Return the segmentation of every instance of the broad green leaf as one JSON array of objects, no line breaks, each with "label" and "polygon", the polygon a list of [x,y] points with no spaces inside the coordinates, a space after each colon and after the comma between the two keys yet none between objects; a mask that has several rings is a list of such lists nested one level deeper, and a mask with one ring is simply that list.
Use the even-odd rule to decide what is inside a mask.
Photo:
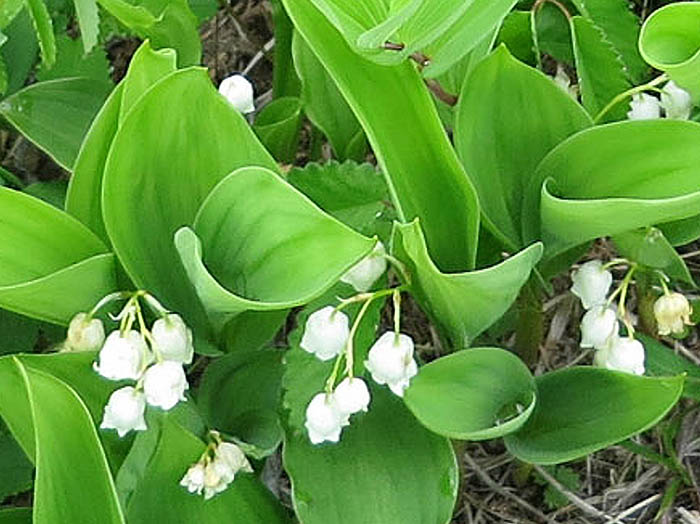
[{"label": "broad green leaf", "polygon": [[[176,69],[175,60],[172,50],[153,51],[147,40],[136,52],[132,58],[125,79],[112,92],[94,120],[78,153],[66,200],[66,211],[77,218],[95,232],[106,243],[110,243],[103,221],[101,200],[103,172],[111,145],[120,123],[128,111],[151,86]],[[127,96],[122,94],[128,90]]]},{"label": "broad green leaf", "polygon": [[253,128],[263,144],[279,163],[293,163],[296,156],[302,120],[302,105],[300,99],[295,97],[282,97],[274,100],[263,108],[256,116]]},{"label": "broad green leaf", "polygon": [[369,412],[353,416],[350,425],[344,428],[340,442],[336,444],[311,445],[306,434],[297,431],[287,434],[283,455],[285,468],[291,477],[294,506],[300,521],[306,524],[385,524],[389,522],[399,522],[403,524],[444,523],[450,522],[459,482],[457,464],[449,441],[432,433],[420,425],[397,397],[385,389],[373,388]]},{"label": "broad green leaf", "polygon": [[78,154],[70,181],[66,197],[65,210],[89,228],[107,244],[111,243],[103,223],[101,198],[103,173],[111,144],[118,127],[120,110],[124,83],[120,83],[112,92],[96,116],[85,138]]},{"label": "broad green leaf", "polygon": [[531,15],[530,11],[524,11],[514,10],[505,18],[501,27],[498,37],[498,44],[505,44],[512,55],[518,60],[532,66],[537,66],[537,61],[532,32]]},{"label": "broad green leaf", "polygon": [[112,86],[113,83],[110,74],[111,65],[103,48],[99,47],[93,49],[90,53],[86,54],[80,39],[74,39],[65,34],[57,36],[57,54],[56,63],[50,68],[43,64],[39,68],[36,79],[41,82],[75,77],[89,78]]},{"label": "broad green leaf", "polygon": [[[296,318],[296,327],[288,336],[290,348],[284,357],[285,370],[283,380],[283,407],[287,416],[287,427],[297,431],[304,432],[305,411],[308,404],[315,394],[322,391],[334,365],[334,360],[323,361],[301,348],[300,344],[308,317],[314,312],[326,306],[338,304],[338,297],[350,297],[357,293],[349,284],[338,283],[322,296],[306,305]],[[360,322],[353,342],[354,352],[354,368],[355,376],[363,376],[365,372],[364,362],[371,346],[376,340],[380,318],[386,299],[378,299],[371,304]],[[356,321],[361,305],[357,303],[347,306],[343,311],[348,315],[350,326]],[[387,288],[386,279],[381,279],[374,287]]]},{"label": "broad green leaf", "polygon": [[[174,231],[185,224],[192,224],[201,204],[216,184],[229,173],[242,166],[259,165],[277,169],[274,161],[259,143],[245,120],[215,89],[205,71],[200,69],[187,69],[171,74],[147,91],[131,109],[115,136],[105,168],[102,196],[103,214],[107,231],[120,261],[137,286],[149,290],[171,309],[180,312],[195,329],[195,335],[205,325],[204,312],[181,264],[173,240]],[[194,142],[191,137],[203,137]]]},{"label": "broad green leaf", "polygon": [[[496,32],[505,17],[516,3],[516,0],[473,0],[461,18],[447,31],[442,34],[432,43],[424,49],[431,62],[423,69],[423,76],[427,78],[434,78],[447,72],[460,60],[476,47],[492,33]],[[426,2],[426,6],[431,4]]]},{"label": "broad green leaf", "polygon": [[[4,423],[0,419],[0,468],[3,473],[0,477],[0,503],[9,496],[17,494],[31,489],[33,481],[33,466]],[[0,523],[3,523],[2,518],[0,518]]]},{"label": "broad green leaf", "polygon": [[13,311],[53,323],[67,324],[76,312],[89,310],[101,297],[115,289],[114,260],[99,239],[73,218],[41,200],[11,189],[0,188],[0,206],[3,215],[0,230],[0,306]]},{"label": "broad green leaf", "polygon": [[455,133],[455,146],[465,167],[478,191],[485,223],[498,239],[511,249],[521,247],[538,236],[522,235],[522,221],[528,219],[531,212],[523,203],[526,192],[539,194],[539,188],[530,183],[538,164],[552,148],[569,136],[591,125],[591,119],[582,108],[548,77],[513,58],[505,47],[501,46],[493,54],[478,65],[468,79],[460,96]]},{"label": "broad green leaf", "polygon": [[423,425],[442,436],[465,440],[482,440],[500,437],[518,430],[525,422],[535,407],[536,395],[534,379],[522,360],[513,353],[495,348],[473,348],[440,358],[422,367],[405,392],[405,403]]},{"label": "broad green leaf", "polygon": [[42,61],[49,67],[55,62],[56,56],[56,45],[53,24],[44,0],[26,0],[26,5],[31,17],[38,39],[42,57]]},{"label": "broad green leaf", "polygon": [[370,164],[360,164],[350,161],[341,164],[334,161],[325,164],[309,163],[303,168],[293,168],[288,174],[287,180],[325,211],[362,234],[369,236],[377,235],[387,244],[394,213],[388,204],[389,196],[384,177]]},{"label": "broad green leaf", "polygon": [[[631,87],[624,70],[624,66],[616,52],[606,39],[600,29],[587,19],[579,16],[574,16],[570,21],[576,67],[583,105],[593,119],[617,95],[625,91]],[[626,108],[624,104],[618,104],[606,114],[606,121],[626,119]]]},{"label": "broad green leaf", "polygon": [[0,114],[13,124],[22,134],[46,152],[63,167],[70,171],[74,164],[79,148],[92,121],[111,89],[108,84],[85,78],[71,78],[37,83],[23,89],[0,102]]},{"label": "broad green leaf", "polygon": [[64,205],[68,182],[65,180],[52,180],[44,182],[35,182],[26,186],[23,191],[28,194],[44,201],[59,209],[63,209]]},{"label": "broad green leaf", "polygon": [[[75,391],[58,379],[46,373],[22,365],[19,360],[14,360],[25,379],[36,437],[36,476],[33,521],[37,524],[53,524],[57,522],[80,522],[125,523],[117,498],[114,485],[106,458],[87,408]],[[77,496],[66,496],[68,492]]]},{"label": "broad green leaf", "polygon": [[638,84],[643,82],[649,69],[644,62],[638,50],[637,43],[640,31],[640,24],[639,20],[632,10],[630,4],[625,0],[571,0],[583,16],[598,27],[603,32],[605,39],[612,45],[624,64],[626,71],[633,83]]},{"label": "broad green leaf", "polygon": [[289,308],[307,303],[326,291],[351,267],[372,250],[376,242],[355,232],[319,210],[313,203],[271,171],[258,167],[248,167],[234,172],[217,185],[203,204],[195,220],[194,230],[183,226],[175,236],[175,244],[188,276],[202,302],[216,323],[248,310],[267,311]]},{"label": "broad green leaf", "polygon": [[32,524],[32,508],[9,508],[9,509],[0,509],[0,524]]},{"label": "broad green leaf", "polygon": [[454,153],[430,97],[413,65],[406,63],[392,68],[379,66],[356,55],[341,36],[309,0],[285,0],[285,6],[296,27],[331,76],[363,126],[384,173],[399,219],[405,221],[419,216],[425,230],[429,249],[437,265],[444,271],[458,271],[472,267],[476,255],[479,215],[476,193]]},{"label": "broad green leaf", "polygon": [[636,335],[644,345],[646,353],[645,365],[647,374],[651,376],[665,376],[686,374],[683,391],[683,396],[689,398],[700,401],[700,367],[657,340],[649,336],[642,334]]},{"label": "broad green leaf", "polygon": [[219,7],[217,0],[188,0],[189,7],[193,13],[201,23],[215,15]]},{"label": "broad green leaf", "polygon": [[[0,55],[0,96],[4,96],[6,93],[9,86],[9,78],[7,70],[7,66],[3,57]],[[0,48],[2,45],[0,43]]]},{"label": "broad green leaf", "polygon": [[278,310],[266,312],[249,311],[235,317],[227,323],[222,332],[221,337],[225,353],[232,353],[259,350],[271,343],[286,321],[289,310]]},{"label": "broad green leaf", "polygon": [[[533,184],[539,186],[539,181],[548,181],[542,189],[540,210],[542,231],[548,257],[595,238],[621,233],[633,229],[670,222],[696,216],[700,202],[700,155],[700,125],[695,122],[664,120],[626,121],[593,128],[577,134],[554,149],[539,165]],[[536,204],[531,209],[535,212]]]},{"label": "broad green leaf", "polygon": [[75,7],[77,17],[85,53],[89,53],[97,43],[99,32],[99,17],[97,0],[73,0]]},{"label": "broad green leaf", "polygon": [[[14,93],[24,86],[28,76],[34,68],[39,50],[36,34],[32,25],[31,18],[26,9],[22,10],[3,31],[9,40],[0,49],[0,55],[7,64],[13,64],[8,69],[8,87],[6,95]],[[9,3],[1,2],[0,9]],[[24,6],[24,0],[19,3]]]},{"label": "broad green leaf", "polygon": [[273,20],[275,35],[273,78],[273,98],[277,98],[287,96],[300,96],[302,87],[301,82],[295,69],[295,61],[292,57],[293,51],[292,52],[294,29],[293,25],[282,4],[281,0],[272,0],[272,4]]},{"label": "broad green leaf", "polygon": [[50,347],[62,341],[66,337],[65,327],[40,321],[2,309],[0,309],[0,331],[3,335],[2,346],[0,346],[0,355],[22,352],[32,352],[39,347]]},{"label": "broad green leaf", "polygon": [[181,67],[198,64],[201,57],[201,44],[198,32],[198,21],[189,8],[187,0],[172,0],[168,2],[141,2],[135,5],[124,0],[98,0],[99,4],[118,20],[143,38],[149,38],[154,48],[174,48],[177,53],[178,63]]},{"label": "broad green leaf", "polygon": [[540,260],[543,249],[541,243],[534,244],[512,257],[493,267],[462,273],[443,273],[435,265],[427,251],[424,237],[418,221],[408,224],[395,224],[393,247],[397,256],[406,263],[411,279],[411,290],[436,325],[440,327],[450,338],[452,349],[458,350],[468,347],[474,339],[502,316],[514,302],[521,288],[529,278],[531,271]]},{"label": "broad green leaf", "polygon": [[281,386],[283,370],[282,359],[284,352],[276,350],[264,350],[233,353],[220,358],[210,364],[203,375],[197,399],[209,426],[254,446],[268,454],[273,452],[281,442],[283,434],[278,415],[281,396]]},{"label": "broad green leaf", "polygon": [[349,149],[359,132],[364,138],[364,133],[358,121],[332,79],[301,36],[298,31],[294,31],[292,50],[295,68],[302,83],[301,96],[305,112],[311,121],[327,136],[337,158],[342,161],[349,157]]},{"label": "broad green leaf", "polygon": [[634,261],[649,267],[661,270],[671,278],[689,285],[695,289],[696,285],[690,272],[684,261],[659,229],[651,227],[633,230],[617,235],[613,239],[620,255]]},{"label": "broad green leaf", "polygon": [[177,68],[177,57],[174,49],[165,49],[155,52],[147,39],[137,50],[130,62],[128,71],[124,81],[119,119],[120,125],[128,112],[150,87],[169,74],[175,72]]},{"label": "broad green leaf", "polygon": [[700,101],[700,39],[695,29],[700,22],[700,4],[693,2],[680,2],[667,5],[655,11],[647,18],[642,27],[639,39],[639,49],[644,60],[653,67],[665,72],[677,85],[690,92],[695,102]]},{"label": "broad green leaf", "polygon": [[559,7],[551,3],[543,2],[537,11],[533,12],[533,27],[537,53],[548,54],[556,60],[574,66],[574,58],[568,17],[563,13]]},{"label": "broad green leaf", "polygon": [[289,522],[282,507],[269,491],[251,474],[239,472],[233,482],[227,489],[210,500],[205,501],[203,496],[189,493],[179,482],[190,466],[196,462],[205,450],[205,444],[174,421],[172,417],[165,417],[158,445],[137,488],[129,500],[127,511],[127,521],[131,524],[143,524],[155,522],[166,522],[170,524],[220,524],[224,522],[234,524],[276,524]]},{"label": "broad green leaf", "polygon": [[505,437],[506,446],[511,453],[523,461],[542,464],[554,464],[573,460],[626,439],[653,426],[675,405],[683,389],[684,377],[651,378],[591,367],[574,367],[542,375],[536,379],[538,395],[535,410],[521,430]]},{"label": "broad green leaf", "polygon": [[21,11],[25,4],[25,0],[5,0],[0,6],[0,29],[3,29],[9,25]]}]

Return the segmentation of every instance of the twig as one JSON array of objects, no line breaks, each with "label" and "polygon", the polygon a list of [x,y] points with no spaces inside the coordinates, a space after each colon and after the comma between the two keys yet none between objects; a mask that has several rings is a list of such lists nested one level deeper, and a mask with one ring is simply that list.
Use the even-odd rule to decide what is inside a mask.
[{"label": "twig", "polygon": [[662,494],[656,494],[649,497],[634,505],[622,512],[615,518],[606,522],[606,524],[616,524],[620,522],[625,518],[640,510],[662,498]]},{"label": "twig", "polygon": [[264,58],[266,53],[270,52],[273,48],[275,44],[275,39],[273,38],[264,44],[263,48],[256,53],[243,71],[244,75],[248,74],[257,63],[263,58]]},{"label": "twig", "polygon": [[549,523],[555,523],[549,517],[527,502],[506,490],[495,482],[488,474],[484,472],[475,460],[470,457],[468,453],[464,453],[463,457],[468,466],[473,469],[482,481],[492,490],[496,492],[500,495],[511,500],[538,517],[543,521]]},{"label": "twig", "polygon": [[559,491],[573,504],[586,513],[598,518],[612,519],[612,517],[592,506],[571,491],[540,466],[534,465],[535,470],[554,487]]}]

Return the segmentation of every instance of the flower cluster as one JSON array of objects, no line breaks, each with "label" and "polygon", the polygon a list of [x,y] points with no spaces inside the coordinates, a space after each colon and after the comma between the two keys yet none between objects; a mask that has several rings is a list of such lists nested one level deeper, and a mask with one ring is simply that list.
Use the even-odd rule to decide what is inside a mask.
[{"label": "flower cluster", "polygon": [[[582,348],[595,348],[594,364],[599,367],[642,375],[645,370],[645,353],[643,345],[633,337],[634,331],[626,316],[624,308],[624,298],[633,270],[627,276],[620,289],[608,297],[612,282],[612,273],[598,260],[593,260],[582,265],[572,276],[572,293],[579,297],[586,312],[581,322],[582,339],[580,344]],[[618,312],[620,312],[627,327],[628,335],[620,338],[619,330]],[[619,290],[622,295],[621,300],[621,308],[614,308],[612,302]]]},{"label": "flower cluster", "polygon": [[639,120],[656,119],[661,118],[661,112],[663,111],[666,118],[680,120],[686,120],[690,118],[693,105],[690,94],[686,91],[676,85],[673,81],[668,81],[661,91],[661,95],[660,99],[652,95],[644,93],[638,93],[633,95],[630,105],[630,109],[627,115],[630,120]]},{"label": "flower cluster", "polygon": [[[414,345],[412,339],[399,331],[400,303],[400,293],[398,289],[383,290],[372,293],[366,292],[387,269],[387,256],[383,245],[379,243],[372,253],[348,271],[340,280],[351,285],[361,293],[350,299],[344,300],[338,307],[326,306],[308,316],[300,345],[305,350],[323,361],[336,358],[334,369],[327,382],[325,390],[316,394],[307,405],[305,426],[311,442],[317,444],[327,441],[338,442],[343,429],[350,424],[350,417],[354,414],[368,410],[371,398],[366,382],[361,378],[354,376],[353,338],[363,316],[371,302],[380,296],[393,295],[395,308],[395,329],[383,334],[371,347],[364,365],[378,385],[387,385],[397,396],[402,396],[411,379],[418,371],[414,356]],[[352,326],[348,317],[342,310],[345,306],[358,302],[364,302]],[[341,362],[345,358],[345,377],[336,385]]]},{"label": "flower cluster", "polygon": [[[130,296],[123,310],[115,319],[120,321],[120,326],[106,337],[102,321],[93,317],[94,312],[77,314],[69,325],[66,347],[71,350],[99,350],[98,361],[92,367],[103,377],[113,381],[131,380],[137,383],[132,386],[125,386],[113,392],[105,407],[101,428],[116,430],[120,437],[132,430],[147,430],[144,416],[146,404],[170,411],[179,401],[185,400],[184,391],[189,388],[183,366],[192,362],[194,350],[191,331],[179,315],[167,312],[154,298],[144,292],[136,292]],[[144,298],[160,317],[153,324],[150,330],[146,327],[138,298]],[[104,299],[97,307],[116,299],[124,298],[124,294],[115,294]]]},{"label": "flower cluster", "polygon": [[189,468],[181,480],[180,485],[186,488],[190,493],[203,494],[206,501],[224,490],[234,481],[236,475],[241,471],[251,473],[253,470],[243,451],[235,444],[222,441],[218,432],[211,431],[212,442],[198,461]]}]

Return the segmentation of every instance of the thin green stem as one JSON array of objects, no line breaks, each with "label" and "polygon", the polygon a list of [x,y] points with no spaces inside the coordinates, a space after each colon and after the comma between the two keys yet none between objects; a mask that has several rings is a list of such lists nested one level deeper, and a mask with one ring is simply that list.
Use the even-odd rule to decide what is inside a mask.
[{"label": "thin green stem", "polygon": [[88,320],[92,318],[100,309],[109,303],[119,300],[124,300],[132,297],[132,292],[120,291],[118,292],[110,293],[101,299],[87,314]]},{"label": "thin green stem", "polygon": [[369,300],[372,301],[379,298],[393,294],[395,290],[406,291],[408,288],[402,285],[395,288],[381,290],[369,293],[360,293],[347,299],[338,297],[340,304],[334,308],[334,313],[340,311],[351,304]]},{"label": "thin green stem", "polygon": [[409,285],[411,284],[411,277],[407,270],[405,265],[399,260],[391,255],[384,253],[383,257],[396,269],[404,283],[404,284]]},{"label": "thin green stem", "polygon": [[401,295],[399,291],[395,291],[393,295],[393,299],[394,317],[393,319],[394,323],[395,341],[395,345],[399,345],[400,335],[400,322],[401,300]]},{"label": "thin green stem", "polygon": [[633,276],[637,269],[637,265],[635,264],[630,267],[621,284],[620,300],[618,306],[618,316],[621,318],[627,329],[629,338],[633,338],[635,330],[631,322],[625,305],[626,301],[627,292]]},{"label": "thin green stem", "polygon": [[374,297],[365,302],[359,312],[351,328],[348,339],[345,351],[346,355],[346,372],[350,378],[354,378],[354,337],[359,327],[361,321],[368,309],[374,298]]},{"label": "thin green stem", "polygon": [[649,82],[640,86],[636,86],[616,96],[598,113],[594,119],[594,124],[599,124],[603,117],[617,105],[628,98],[638,93],[655,88],[658,85],[665,82],[669,79],[666,74],[662,74]]}]

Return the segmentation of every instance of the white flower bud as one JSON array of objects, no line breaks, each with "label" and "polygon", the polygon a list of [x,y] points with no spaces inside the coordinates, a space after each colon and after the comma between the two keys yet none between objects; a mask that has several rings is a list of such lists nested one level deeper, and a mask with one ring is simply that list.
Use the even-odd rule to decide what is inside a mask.
[{"label": "white flower bud", "polygon": [[640,375],[644,374],[645,368],[645,351],[643,345],[637,340],[627,337],[619,337],[611,341],[607,347],[598,351],[594,359],[594,364],[599,367]]},{"label": "white flower bud", "polygon": [[408,386],[411,378],[417,374],[417,364],[413,358],[414,346],[411,337],[400,333],[397,339],[393,330],[385,333],[374,343],[369,352],[368,358],[365,362],[365,366],[370,372],[374,381],[380,384],[387,384],[396,395],[402,397],[404,391]]},{"label": "white flower bud", "polygon": [[132,330],[122,335],[118,330],[112,332],[107,338],[103,347],[99,354],[99,365],[94,365],[94,369],[105,378],[112,380],[119,380],[128,379],[137,380],[141,377],[143,370],[152,360],[152,356],[143,337],[139,332]]},{"label": "white flower bud", "polygon": [[612,274],[607,270],[603,269],[601,261],[597,260],[592,260],[584,264],[576,271],[572,275],[573,284],[571,289],[572,293],[581,299],[584,308],[589,309],[596,305],[600,305],[604,303],[612,283]]},{"label": "white flower bud", "polygon": [[332,306],[327,306],[310,315],[307,320],[300,345],[304,350],[315,355],[321,360],[325,361],[335,357],[342,352],[349,338],[349,320],[346,314],[339,311],[336,312]]},{"label": "white flower bud", "polygon": [[136,390],[131,385],[117,390],[112,393],[105,408],[102,422],[99,428],[108,429],[116,429],[119,437],[123,437],[127,433],[132,430],[140,431],[148,429],[144,418],[145,406],[146,406],[144,394]]},{"label": "white flower bud", "polygon": [[191,493],[201,494],[204,488],[205,474],[205,467],[200,461],[191,466],[181,480],[180,485],[186,488]]},{"label": "white flower bud", "polygon": [[223,442],[216,448],[216,456],[215,460],[219,460],[225,462],[230,467],[234,474],[240,471],[252,473],[253,470],[247,458],[239,446],[233,443]]},{"label": "white flower bud", "polygon": [[350,415],[362,411],[367,411],[370,400],[370,393],[364,380],[360,378],[354,378],[346,377],[335,389],[333,393],[336,407],[341,414],[346,415]]},{"label": "white flower bud", "polygon": [[612,338],[618,336],[618,323],[615,309],[601,305],[592,307],[583,317],[581,323],[582,339],[580,345],[583,348],[592,348],[601,349],[605,347]]},{"label": "white flower bud", "polygon": [[105,342],[105,333],[102,321],[96,318],[88,318],[87,313],[78,313],[71,321],[68,328],[66,342],[69,349],[75,351],[92,351],[99,350]]},{"label": "white flower bud", "polygon": [[571,85],[571,80],[561,64],[558,64],[556,73],[553,79],[554,83],[575,100],[578,100],[578,91],[577,87]]},{"label": "white flower bud", "polygon": [[683,332],[686,325],[693,325],[690,319],[692,308],[686,297],[680,293],[675,292],[663,295],[657,299],[654,305],[654,314],[657,322],[658,332],[660,335],[679,334]]},{"label": "white flower bud", "polygon": [[169,360],[189,365],[192,361],[194,351],[192,333],[182,319],[178,314],[170,314],[163,318],[159,319],[154,322],[151,332],[155,349],[164,360]]},{"label": "white flower bud", "polygon": [[253,86],[249,80],[244,76],[239,74],[235,74],[224,79],[219,86],[219,92],[240,112],[245,114],[250,113],[255,111],[254,100],[254,93]]},{"label": "white flower bud", "polygon": [[189,388],[183,368],[181,364],[171,361],[165,361],[155,364],[148,369],[144,375],[143,385],[147,403],[167,411],[174,407],[178,402],[186,400],[184,395],[184,391]]},{"label": "white flower bud", "polygon": [[310,441],[314,444],[318,444],[325,441],[338,442],[343,428],[346,422],[346,417],[341,414],[337,408],[334,397],[325,393],[319,393],[313,397],[306,410],[306,419],[305,426],[308,431]]},{"label": "white flower bud", "polygon": [[385,257],[386,251],[384,246],[381,242],[377,242],[376,246],[370,254],[345,273],[340,279],[340,281],[351,285],[359,292],[366,292],[387,269],[387,261]]},{"label": "white flower bud", "polygon": [[664,87],[661,93],[661,100],[660,105],[664,109],[666,117],[670,119],[687,120],[691,117],[692,105],[691,95],[686,91],[676,85],[673,81],[669,81]]},{"label": "white flower bud", "polygon": [[655,97],[644,93],[639,93],[634,95],[633,96],[630,105],[630,110],[627,114],[629,120],[644,120],[657,119],[661,117],[661,108],[659,100]]}]

